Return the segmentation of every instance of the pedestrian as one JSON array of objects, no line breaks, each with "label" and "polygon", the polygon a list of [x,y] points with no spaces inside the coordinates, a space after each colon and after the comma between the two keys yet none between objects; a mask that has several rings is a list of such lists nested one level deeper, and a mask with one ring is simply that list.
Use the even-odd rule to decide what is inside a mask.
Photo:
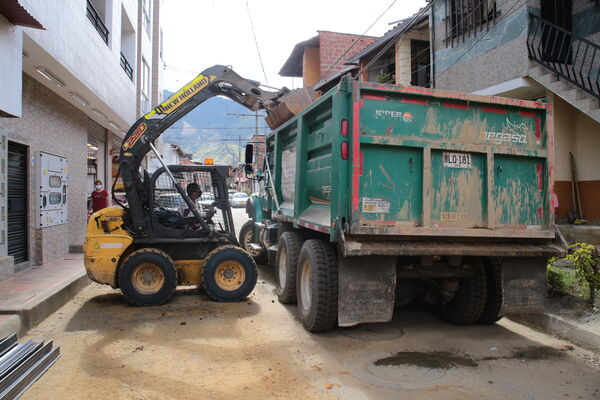
[{"label": "pedestrian", "polygon": [[103,185],[101,180],[95,180],[95,188],[91,195],[92,200],[90,204],[89,210],[90,214],[94,213],[104,208],[108,207],[108,191],[104,190]]}]

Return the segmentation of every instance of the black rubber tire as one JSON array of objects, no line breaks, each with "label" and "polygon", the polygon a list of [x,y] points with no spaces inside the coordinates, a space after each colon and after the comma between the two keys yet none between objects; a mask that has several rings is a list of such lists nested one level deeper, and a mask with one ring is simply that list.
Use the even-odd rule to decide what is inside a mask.
[{"label": "black rubber tire", "polygon": [[250,242],[252,239],[254,223],[250,220],[245,223],[242,227],[240,231],[239,238],[239,242],[242,247],[253,257],[256,263],[261,265],[266,264],[268,258],[268,254],[266,250],[259,253],[252,249],[246,248],[246,244],[245,237],[246,235],[250,235]]},{"label": "black rubber tire", "polygon": [[[276,286],[275,291],[280,302],[286,304],[295,304],[297,299],[296,290],[297,266],[300,252],[304,238],[298,232],[288,231],[282,234],[279,240],[275,270]],[[282,260],[283,254],[285,254],[285,265],[280,269],[280,263]],[[283,278],[284,282],[283,287],[281,276],[283,271],[285,275]]]},{"label": "black rubber tire", "polygon": [[[120,289],[125,298],[132,304],[139,306],[154,306],[162,304],[166,302],[172,297],[177,285],[177,273],[172,260],[167,253],[157,249],[151,248],[143,248],[132,253],[127,257],[120,267],[118,275]],[[154,265],[161,269],[164,278],[164,282],[162,286],[156,293],[150,294],[144,294],[139,292],[135,287],[133,281],[133,274],[137,266],[145,263]]]},{"label": "black rubber tire", "polygon": [[485,269],[480,260],[476,259],[465,261],[472,264],[474,276],[466,278],[460,278],[459,287],[453,299],[449,302],[438,304],[436,312],[440,319],[456,325],[468,325],[476,323],[481,316],[485,306],[487,295],[487,282]]},{"label": "black rubber tire", "polygon": [[[297,294],[298,308],[300,319],[305,329],[311,332],[327,331],[337,326],[338,296],[338,268],[336,251],[332,245],[322,240],[311,239],[304,242],[299,257],[297,279]],[[305,309],[303,299],[304,263],[308,263],[306,268],[311,271],[311,275],[306,278],[312,287],[310,298],[310,305]]]},{"label": "black rubber tire", "polygon": [[503,317],[501,313],[503,302],[502,271],[502,263],[501,259],[495,257],[483,259],[486,272],[487,282],[487,295],[485,307],[477,323],[487,325],[493,324]]},{"label": "black rubber tire", "polygon": [[[205,259],[202,275],[203,279],[203,287],[209,297],[215,301],[228,302],[235,302],[244,300],[252,291],[256,284],[258,274],[256,264],[253,258],[244,250],[236,246],[226,245],[217,248],[210,252]],[[243,268],[245,275],[245,279],[239,288],[230,291],[219,287],[214,276],[218,267],[227,260],[233,260],[239,263]]]}]

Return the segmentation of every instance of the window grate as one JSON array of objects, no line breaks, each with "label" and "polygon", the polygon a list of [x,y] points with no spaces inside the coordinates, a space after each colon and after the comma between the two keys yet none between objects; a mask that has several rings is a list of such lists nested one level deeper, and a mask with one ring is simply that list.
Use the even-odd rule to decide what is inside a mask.
[{"label": "window grate", "polygon": [[446,0],[446,13],[445,17],[446,25],[446,47],[453,47],[455,43],[461,43],[471,36],[475,37],[478,33],[488,29],[496,23],[497,17],[500,13],[497,9],[495,0]]},{"label": "window grate", "polygon": [[100,35],[104,42],[108,45],[108,38],[109,32],[97,11],[89,0],[87,0],[87,16],[90,21],[94,26]]}]

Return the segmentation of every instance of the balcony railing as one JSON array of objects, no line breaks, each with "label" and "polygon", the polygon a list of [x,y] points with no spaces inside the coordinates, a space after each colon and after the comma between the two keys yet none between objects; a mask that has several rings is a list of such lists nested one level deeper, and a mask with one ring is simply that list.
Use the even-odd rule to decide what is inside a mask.
[{"label": "balcony railing", "polygon": [[125,57],[123,53],[120,53],[120,64],[123,69],[129,78],[133,81],[133,70],[131,66]]},{"label": "balcony railing", "polygon": [[87,0],[87,16],[90,21],[94,26],[102,38],[105,43],[108,44],[108,38],[109,32],[101,18],[96,10],[90,1],[91,0]]},{"label": "balcony railing", "polygon": [[529,57],[535,62],[545,67],[560,77],[600,100],[600,45],[576,36],[571,32],[537,16],[530,13],[529,18],[530,23],[527,42]]}]

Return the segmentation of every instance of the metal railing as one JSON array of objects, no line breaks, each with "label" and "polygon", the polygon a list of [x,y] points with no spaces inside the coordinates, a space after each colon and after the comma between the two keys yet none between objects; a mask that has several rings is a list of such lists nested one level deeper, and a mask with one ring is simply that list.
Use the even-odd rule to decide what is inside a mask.
[{"label": "metal railing", "polygon": [[87,16],[90,21],[94,26],[102,38],[105,43],[108,44],[108,38],[109,32],[97,11],[89,0],[87,0],[87,13],[86,11]]},{"label": "metal railing", "polygon": [[123,69],[129,78],[133,81],[133,70],[131,66],[127,60],[122,52],[120,54],[120,64]]},{"label": "metal railing", "polygon": [[536,15],[529,13],[529,27],[527,43],[529,57],[535,62],[545,67],[560,77],[566,80],[596,98],[600,101],[600,45],[583,38],[575,36],[572,32],[558,26]]}]

